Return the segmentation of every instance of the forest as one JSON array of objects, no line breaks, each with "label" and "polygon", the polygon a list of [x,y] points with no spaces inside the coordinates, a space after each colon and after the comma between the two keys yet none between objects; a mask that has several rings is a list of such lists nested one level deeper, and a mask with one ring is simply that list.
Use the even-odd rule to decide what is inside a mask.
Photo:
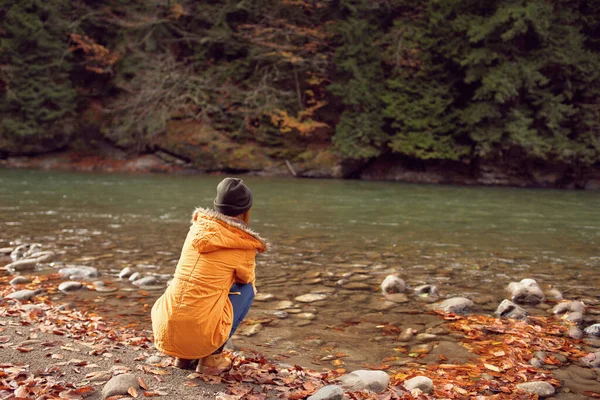
[{"label": "forest", "polygon": [[67,148],[93,148],[95,143],[109,143],[131,155],[162,149],[206,169],[229,168],[221,161],[233,155],[246,163],[232,169],[251,170],[264,159],[300,162],[324,158],[363,165],[374,160],[408,158],[417,162],[448,161],[464,165],[492,162],[501,164],[510,159],[533,165],[560,165],[576,174],[590,169],[600,161],[600,2],[589,0],[198,0],[3,0],[0,11],[0,151],[3,156],[36,154]]}]

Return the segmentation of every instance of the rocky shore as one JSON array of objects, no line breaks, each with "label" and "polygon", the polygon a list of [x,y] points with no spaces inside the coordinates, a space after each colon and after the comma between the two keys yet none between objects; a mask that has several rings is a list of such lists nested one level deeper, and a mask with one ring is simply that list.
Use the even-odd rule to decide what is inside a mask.
[{"label": "rocky shore", "polygon": [[68,150],[32,156],[0,156],[0,167],[12,168],[98,172],[157,173],[229,173],[268,176],[286,176],[329,179],[352,179],[433,184],[443,184],[596,190],[600,190],[600,166],[596,165],[577,171],[564,165],[523,163],[520,159],[488,161],[467,164],[457,161],[419,160],[398,156],[385,156],[372,160],[356,161],[344,160],[336,156],[326,148],[308,149],[301,158],[288,159],[272,157],[263,149],[257,148],[247,150],[230,142],[233,147],[219,150],[224,152],[217,161],[214,153],[206,154],[198,148],[194,153],[195,147],[176,146],[175,151],[160,149],[144,154],[128,154],[117,148],[110,147],[95,151],[80,152]]},{"label": "rocky shore", "polygon": [[[476,305],[471,299],[459,297],[441,298],[434,283],[411,288],[399,275],[388,275],[380,284],[385,303],[398,304],[413,296],[427,298],[428,307],[441,321],[438,327],[424,332],[410,328],[400,331],[395,325],[381,325],[384,333],[396,336],[397,352],[408,356],[406,362],[392,356],[384,364],[348,371],[343,367],[314,371],[280,360],[269,360],[251,350],[229,346],[235,364],[231,372],[219,377],[205,376],[175,369],[172,358],[160,354],[153,348],[151,332],[121,325],[103,318],[92,308],[75,307],[67,300],[83,290],[109,295],[116,291],[115,282],[105,279],[97,269],[83,265],[67,266],[55,263],[57,255],[40,244],[24,243],[0,249],[4,275],[0,277],[0,347],[7,356],[0,365],[0,374],[6,383],[1,390],[0,397],[57,396],[68,399],[137,397],[249,399],[281,398],[340,399],[344,396],[361,399],[457,398],[491,396],[519,399],[532,398],[581,399],[596,396],[600,391],[600,309],[597,304],[585,304],[578,300],[563,299],[563,294],[553,288],[543,290],[535,280],[529,278],[509,284],[506,298],[498,307],[494,316],[470,314]],[[160,290],[168,284],[169,276],[142,273],[125,267],[116,278],[135,290]],[[330,301],[326,293],[306,293],[293,299],[276,302],[276,318],[286,318],[298,309],[296,304],[316,304]],[[261,321],[247,320],[239,335],[253,336],[262,329]],[[271,293],[258,293],[257,302],[277,301]],[[547,310],[544,315],[531,315],[532,305]],[[334,363],[348,355],[331,354]],[[303,319],[309,323],[315,317],[304,313]],[[341,282],[347,287],[361,282]],[[54,272],[40,274],[49,268]]]}]

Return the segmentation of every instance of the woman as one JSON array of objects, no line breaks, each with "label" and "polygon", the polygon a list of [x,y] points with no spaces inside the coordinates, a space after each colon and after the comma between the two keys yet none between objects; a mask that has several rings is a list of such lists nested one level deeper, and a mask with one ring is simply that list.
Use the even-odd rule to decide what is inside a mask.
[{"label": "woman", "polygon": [[197,372],[224,372],[230,368],[232,362],[222,355],[223,347],[247,314],[255,294],[255,254],[266,250],[268,243],[248,227],[252,198],[251,192],[241,179],[226,178],[218,184],[213,210],[199,208],[195,210],[190,228],[172,282],[152,308],[152,324],[156,349],[166,354],[176,357],[175,366],[191,370],[197,364]]}]

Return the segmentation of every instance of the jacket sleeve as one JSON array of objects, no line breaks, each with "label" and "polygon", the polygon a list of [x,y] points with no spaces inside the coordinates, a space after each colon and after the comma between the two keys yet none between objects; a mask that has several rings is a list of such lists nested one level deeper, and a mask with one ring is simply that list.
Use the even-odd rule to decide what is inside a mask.
[{"label": "jacket sleeve", "polygon": [[246,257],[246,262],[236,268],[235,273],[235,281],[239,283],[245,284],[250,283],[254,283],[255,279],[255,251],[248,251]]}]

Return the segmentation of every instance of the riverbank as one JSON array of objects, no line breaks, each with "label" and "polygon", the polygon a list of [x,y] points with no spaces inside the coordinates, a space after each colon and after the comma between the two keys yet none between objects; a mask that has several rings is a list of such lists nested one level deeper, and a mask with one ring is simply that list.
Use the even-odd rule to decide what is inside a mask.
[{"label": "riverbank", "polygon": [[[183,399],[212,398],[230,399],[305,398],[332,384],[354,399],[473,398],[523,399],[549,396],[564,400],[577,400],[600,395],[599,342],[592,334],[584,338],[575,321],[583,321],[583,302],[561,302],[563,310],[551,317],[510,314],[521,309],[513,305],[507,312],[512,318],[502,319],[480,315],[455,315],[459,308],[474,306],[469,300],[453,298],[441,304],[451,312],[437,311],[438,327],[423,334],[411,328],[403,331],[393,324],[379,325],[383,335],[394,337],[397,343],[394,353],[377,365],[363,365],[368,373],[345,369],[343,359],[349,355],[337,352],[329,358],[337,367],[312,371],[287,360],[291,353],[282,348],[279,360],[267,359],[253,349],[257,343],[233,350],[234,369],[219,377],[202,375],[173,368],[173,358],[163,356],[153,348],[151,332],[134,324],[123,325],[123,319],[106,318],[97,302],[84,304],[72,297],[77,290],[96,291],[98,295],[110,293],[111,285],[90,284],[73,269],[67,281],[60,273],[48,274],[34,273],[35,264],[51,262],[51,252],[40,252],[39,245],[11,251],[19,261],[8,264],[0,277],[0,348],[4,356],[0,365],[0,375],[6,383],[1,389],[2,398],[51,395],[69,399],[100,399],[114,383],[108,383],[113,377],[124,376],[125,384],[118,389],[137,398],[160,396]],[[535,295],[530,286],[512,285],[513,299]],[[401,281],[391,278],[381,285],[386,290]],[[587,305],[587,314],[600,315],[598,306]],[[560,312],[571,310],[571,306],[581,308],[562,317]],[[255,326],[257,321],[248,320],[242,328]],[[25,275],[15,277],[16,269]],[[137,318],[150,318],[147,312]],[[337,397],[315,397],[323,399],[332,399]]]},{"label": "riverbank", "polygon": [[31,156],[13,156],[0,159],[0,167],[15,169],[32,169],[70,171],[185,174],[209,173],[266,176],[290,176],[304,178],[331,179],[355,179],[373,181],[388,181],[414,183],[480,186],[503,186],[527,188],[542,188],[600,190],[600,166],[592,166],[576,171],[565,165],[525,163],[518,158],[465,164],[457,161],[419,160],[397,156],[386,156],[364,161],[348,161],[339,158],[324,148],[311,149],[290,160],[279,157],[271,157],[264,149],[254,148],[247,150],[240,146],[227,149],[221,159],[218,153],[210,153],[210,160],[199,149],[195,154],[193,148],[181,154],[168,150],[159,150],[144,154],[130,154],[108,145],[95,152],[81,152],[69,150]]}]

